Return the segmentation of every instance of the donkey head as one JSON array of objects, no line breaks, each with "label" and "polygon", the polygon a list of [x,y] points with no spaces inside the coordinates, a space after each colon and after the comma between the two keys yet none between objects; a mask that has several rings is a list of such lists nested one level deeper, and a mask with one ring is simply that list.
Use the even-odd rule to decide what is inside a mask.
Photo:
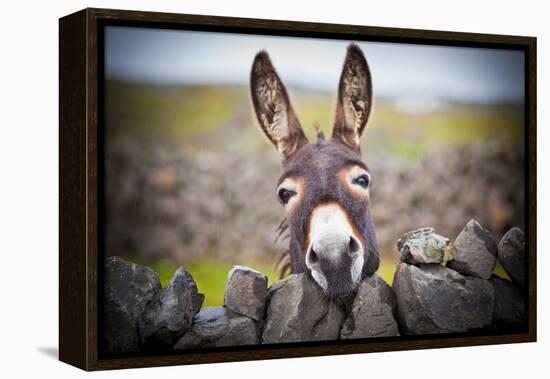
[{"label": "donkey head", "polygon": [[283,157],[283,173],[278,181],[276,195],[285,209],[290,238],[291,272],[296,273],[310,271],[312,276],[329,297],[337,297],[353,293],[362,279],[373,274],[377,270],[379,262],[378,249],[369,204],[369,190],[371,178],[368,168],[361,158],[360,147],[360,137],[365,127],[372,105],[372,89],[370,72],[363,53],[358,46],[351,44],[348,49],[339,83],[335,120],[331,140],[325,140],[321,133],[316,143],[308,142],[283,84],[265,51],[258,53],[254,61],[251,74],[251,93],[256,115],[261,128]]}]

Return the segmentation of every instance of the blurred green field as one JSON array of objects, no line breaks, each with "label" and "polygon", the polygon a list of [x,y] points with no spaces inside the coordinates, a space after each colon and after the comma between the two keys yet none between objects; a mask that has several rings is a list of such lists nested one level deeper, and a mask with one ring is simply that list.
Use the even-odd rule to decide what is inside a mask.
[{"label": "blurred green field", "polygon": [[[223,297],[225,285],[229,272],[233,265],[230,263],[211,260],[198,260],[183,266],[190,272],[194,279],[200,292],[205,296],[203,306],[219,306],[223,305]],[[180,266],[168,260],[149,260],[137,259],[134,257],[125,257],[127,260],[150,267],[158,274],[163,286],[166,286],[176,271]],[[393,278],[398,260],[387,259],[383,259],[377,272],[390,286],[393,282]],[[275,270],[273,264],[268,264],[264,263],[254,264],[246,263],[246,265],[263,273],[268,277],[268,287],[279,279],[279,275]],[[503,278],[510,279],[498,262],[493,273]]]},{"label": "blurred green field", "polygon": [[[182,266],[190,272],[198,286],[199,292],[205,295],[203,306],[214,306],[223,305],[223,295],[226,281],[230,270],[234,264],[212,260],[198,260]],[[163,286],[166,286],[176,271],[180,266],[168,260],[146,260],[137,258],[131,256],[122,258],[151,268],[158,274]],[[265,274],[268,278],[268,287],[279,279],[279,274],[275,270],[274,264],[264,263],[258,263],[242,262],[238,264],[243,264]],[[395,270],[395,262],[386,261],[382,263],[377,274],[384,278],[388,283],[392,283]]]},{"label": "blurred green field", "polygon": [[106,105],[107,125],[120,131],[145,134],[153,134],[163,136],[171,136],[185,134],[200,134],[219,130],[232,116],[238,101],[246,96],[245,89],[240,87],[194,86],[179,87],[155,86],[114,82],[106,82]]},{"label": "blurred green field", "polygon": [[[182,137],[189,138],[197,137],[207,141],[216,138],[219,131],[238,130],[240,146],[252,143],[256,148],[270,148],[265,139],[257,129],[247,88],[239,86],[185,86],[159,87],[118,82],[107,82],[106,103],[108,132],[118,131],[172,138]],[[365,136],[362,140],[363,148],[370,152],[382,151],[407,160],[421,159],[424,153],[438,146],[466,144],[498,135],[504,138],[516,139],[523,134],[523,108],[517,105],[505,104],[492,105],[448,104],[442,108],[422,113],[405,112],[389,100],[375,98],[374,106]],[[334,114],[335,94],[294,89],[291,93],[291,99],[304,129],[310,139],[314,139],[316,125],[326,134],[330,136]]]},{"label": "blurred green field", "polygon": [[[205,259],[201,259],[184,265],[185,269],[189,271],[193,277],[198,287],[200,293],[205,295],[203,306],[210,306],[223,305],[223,297],[225,285],[229,272],[234,264],[226,262]],[[168,260],[145,260],[132,256],[123,258],[125,259],[151,268],[158,274],[163,286],[166,286],[176,271],[180,266]],[[260,263],[256,264],[252,262],[242,263],[238,264],[245,265],[265,274],[268,278],[268,286],[278,280],[279,276],[273,264]]]}]

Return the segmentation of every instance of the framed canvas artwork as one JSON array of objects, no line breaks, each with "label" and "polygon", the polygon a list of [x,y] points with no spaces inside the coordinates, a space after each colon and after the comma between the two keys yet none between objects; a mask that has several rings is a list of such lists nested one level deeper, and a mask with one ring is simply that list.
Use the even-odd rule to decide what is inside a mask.
[{"label": "framed canvas artwork", "polygon": [[536,341],[536,38],[526,37],[98,9],[88,9],[60,18],[60,360],[84,369],[91,370],[524,342]]}]

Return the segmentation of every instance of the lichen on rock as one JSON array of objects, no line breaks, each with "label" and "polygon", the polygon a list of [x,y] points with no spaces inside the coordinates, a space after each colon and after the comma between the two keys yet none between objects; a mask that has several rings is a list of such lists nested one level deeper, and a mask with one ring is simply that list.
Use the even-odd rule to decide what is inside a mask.
[{"label": "lichen on rock", "polygon": [[423,228],[405,233],[397,242],[397,247],[401,254],[401,261],[415,265],[427,263],[436,263],[444,265],[453,258],[452,246],[449,239],[436,233],[434,228]]}]

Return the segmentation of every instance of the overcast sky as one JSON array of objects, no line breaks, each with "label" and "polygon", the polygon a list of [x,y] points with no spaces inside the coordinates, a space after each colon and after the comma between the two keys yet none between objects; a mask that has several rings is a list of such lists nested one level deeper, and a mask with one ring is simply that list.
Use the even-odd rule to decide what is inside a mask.
[{"label": "overcast sky", "polygon": [[[252,35],[221,33],[181,31],[158,29],[108,26],[105,35],[106,77],[110,79],[159,84],[229,84],[248,85],[250,69],[254,55],[261,49],[267,50],[276,68],[283,80],[289,87],[296,86],[315,90],[336,91],[338,81],[348,41],[289,37],[256,36]],[[371,42],[358,42],[365,54],[373,76],[374,95],[403,101],[412,100],[477,102],[522,101],[524,94],[524,57],[522,51]]]}]

